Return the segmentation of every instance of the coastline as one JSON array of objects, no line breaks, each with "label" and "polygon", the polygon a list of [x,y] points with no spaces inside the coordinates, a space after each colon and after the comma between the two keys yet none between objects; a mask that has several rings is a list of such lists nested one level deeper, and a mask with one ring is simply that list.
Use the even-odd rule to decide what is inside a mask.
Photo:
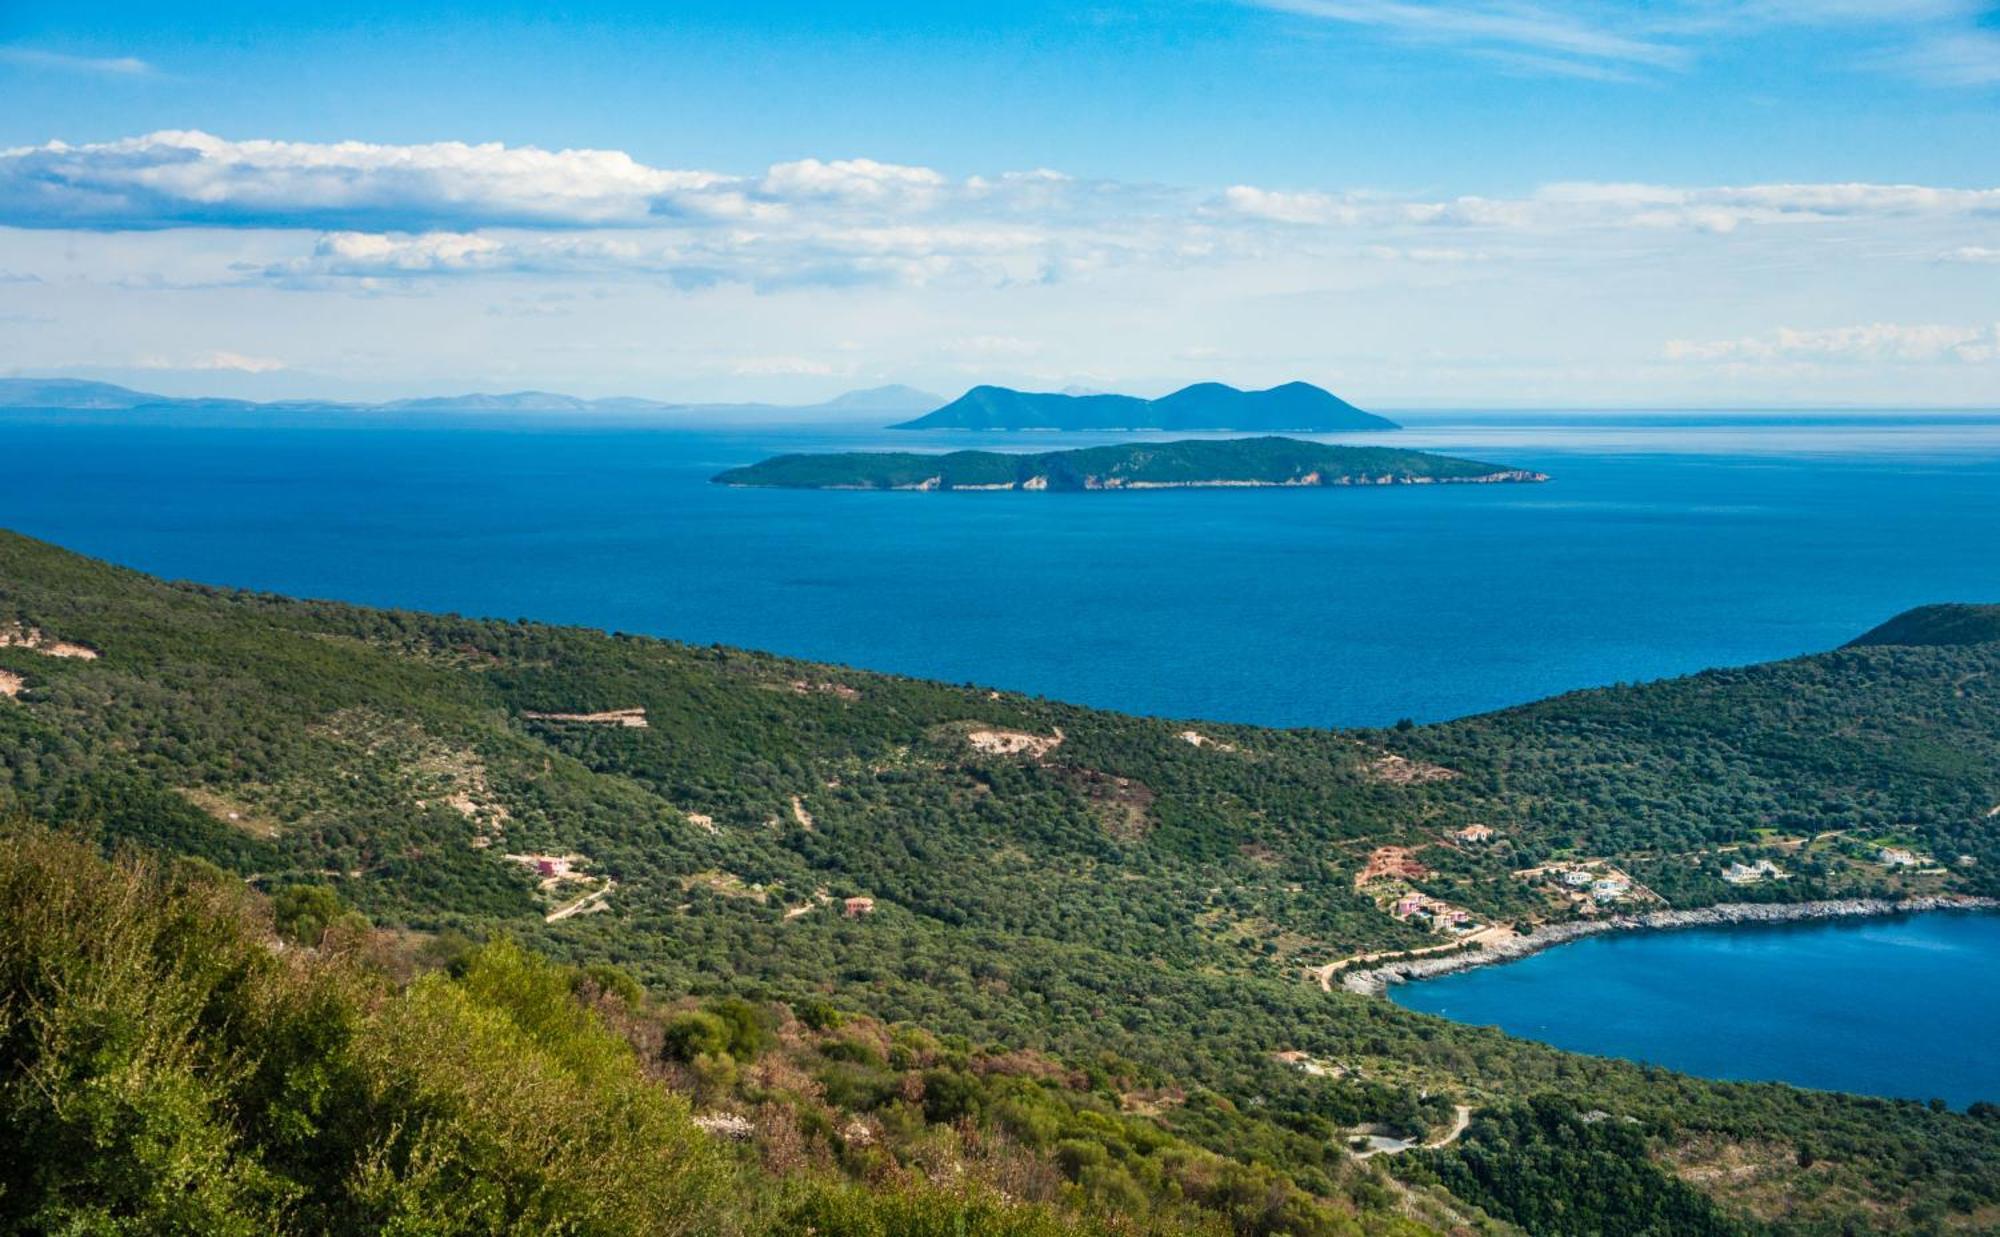
[{"label": "coastline", "polygon": [[2000,899],[1957,895],[1931,895],[1901,899],[1861,898],[1795,903],[1723,903],[1687,910],[1665,910],[1544,926],[1529,936],[1514,935],[1479,948],[1439,956],[1410,958],[1350,971],[1338,976],[1338,986],[1347,991],[1368,996],[1385,996],[1390,986],[1520,959],[1584,937],[1612,931],[1664,930],[1745,923],[1769,923],[1904,914],[1943,910],[2000,910]]},{"label": "coastline", "polygon": [[898,492],[971,492],[1018,491],[1091,492],[1220,488],[1337,488],[1424,485],[1537,483],[1552,480],[1548,474],[1522,469],[1507,469],[1485,474],[1448,477],[1408,474],[1384,474],[1376,476],[1344,474],[1328,479],[1315,472],[1291,479],[1271,480],[1222,478],[1186,481],[1153,481],[1087,476],[1077,488],[1051,486],[1047,476],[1037,475],[1022,481],[993,483],[947,484],[939,474],[919,482],[884,486],[859,483],[793,484],[725,479],[724,473],[711,480],[728,488]]}]

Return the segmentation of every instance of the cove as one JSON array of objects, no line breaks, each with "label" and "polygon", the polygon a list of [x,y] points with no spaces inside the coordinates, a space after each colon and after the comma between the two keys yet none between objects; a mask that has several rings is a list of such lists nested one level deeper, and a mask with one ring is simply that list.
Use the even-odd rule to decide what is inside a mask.
[{"label": "cove", "polygon": [[2000,912],[1946,911],[1911,915],[1590,935],[1523,959],[1392,987],[1390,998],[1408,1008],[1586,1053],[1627,1058],[1710,1078],[1788,1082],[1800,1086],[1920,1100],[1940,1098],[1958,1108],[1979,1100],[2000,1101],[2000,1063],[1995,1031],[2000,1024]]}]

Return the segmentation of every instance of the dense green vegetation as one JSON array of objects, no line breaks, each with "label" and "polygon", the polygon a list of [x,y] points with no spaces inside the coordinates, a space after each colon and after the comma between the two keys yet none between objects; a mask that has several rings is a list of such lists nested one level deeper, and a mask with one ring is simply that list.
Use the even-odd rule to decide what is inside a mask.
[{"label": "dense green vegetation", "polygon": [[1007,430],[1037,429],[1286,432],[1331,432],[1396,429],[1394,422],[1358,409],[1321,388],[1298,381],[1260,391],[1246,391],[1216,382],[1197,383],[1155,400],[1114,394],[1077,395],[1027,392],[987,385],[975,386],[958,399],[919,418],[891,427],[902,429],[945,428]]},{"label": "dense green vegetation", "polygon": [[1941,604],[1919,607],[1897,616],[1853,641],[1851,646],[1894,645],[1916,646],[1973,645],[2000,641],[2000,605]]},{"label": "dense green vegetation", "polygon": [[[727,999],[689,1010],[653,1001],[615,968],[560,968],[508,942],[408,949],[354,917],[297,932],[237,881],[197,861],[161,862],[129,854],[110,864],[76,841],[17,826],[0,840],[0,1227],[15,1231],[755,1233],[1058,1233],[1082,1231],[1359,1233],[1355,1210],[1314,1202],[1276,1174],[1209,1155],[1106,1102],[1106,1072],[1074,1071],[1034,1054],[979,1054],[912,1029]],[[698,1122],[689,1103],[728,1103],[756,1115]]]},{"label": "dense green vegetation", "polygon": [[1497,465],[1408,450],[1335,446],[1279,437],[1113,445],[1044,453],[955,452],[942,455],[892,452],[783,455],[717,475],[717,483],[739,486],[835,489],[1015,489],[1069,491],[1159,487],[1262,485],[1313,486],[1495,480],[1522,481],[1546,478]]},{"label": "dense green vegetation", "polygon": [[[1182,1202],[1240,1231],[1314,1231],[1203,1192],[1147,1142],[1230,1168],[1231,1198],[1257,1193],[1344,1223],[1545,1223],[1468,1156],[1518,1155],[1540,1181],[1582,1182],[1607,1154],[1627,1165],[1618,1209],[1550,1195],[1607,1232],[1659,1231],[1664,1216],[1808,1229],[1990,1227],[2000,1215],[2000,1125],[1992,1113],[1702,1080],[1547,1049],[1317,987],[1302,971],[1367,949],[1419,947],[1437,939],[1384,914],[1353,880],[1378,845],[1408,845],[1427,868],[1412,883],[1493,918],[1572,914],[1509,873],[1553,858],[1613,858],[1676,904],[1858,892],[1993,892],[2000,841],[2000,644],[1869,647],[1669,682],[1588,692],[1451,725],[1340,733],[1159,721],[740,652],[538,625],[392,612],[169,584],[0,534],[0,627],[100,653],[60,658],[18,640],[0,652],[19,694],[0,698],[1,806],[115,846],[129,842],[209,861],[272,894],[275,921],[297,936],[340,931],[353,908],[416,954],[461,940],[507,940],[568,966],[620,969],[643,988],[649,1049],[671,1091],[753,1122],[760,1148],[786,1141],[736,1052],[764,1059],[734,999],[795,1012],[771,1023],[826,1121],[860,1114],[889,1131],[899,1181],[954,1181],[978,1157],[961,1144],[928,1160],[915,1149],[969,1113],[1026,1150],[1053,1206],[1191,1222]],[[1480,1111],[1461,1151],[1354,1161],[1347,1135],[1366,1123],[1438,1137],[1461,1102]],[[1038,1093],[1052,1119],[1011,1117],[985,1060],[1056,1061],[1069,1080]],[[814,1208],[874,1207],[882,1181],[836,1156]],[[843,1026],[921,1028],[941,1049],[895,1057],[892,1031],[869,1052],[821,1041]],[[1616,1120],[1580,1142],[1540,1115],[1531,1139],[1517,1114],[1540,1099]],[[1726,859],[1778,854],[1795,879],[1738,889],[1719,880]],[[1892,840],[1938,859],[1935,867],[1885,869],[1872,848]],[[1118,1128],[1100,1151],[1072,1145],[1101,1115]],[[1476,848],[1446,838],[1475,819],[1497,834]],[[1682,1179],[1713,1206],[1692,1211]]]},{"label": "dense green vegetation", "polygon": [[1707,1197],[1651,1162],[1645,1133],[1602,1112],[1582,1113],[1558,1097],[1538,1097],[1528,1103],[1501,1107],[1484,1114],[1462,1143],[1444,1150],[1423,1153],[1423,1161],[1456,1196],[1473,1202],[1533,1233],[1588,1237],[1612,1231],[1722,1236],[1739,1230]]}]

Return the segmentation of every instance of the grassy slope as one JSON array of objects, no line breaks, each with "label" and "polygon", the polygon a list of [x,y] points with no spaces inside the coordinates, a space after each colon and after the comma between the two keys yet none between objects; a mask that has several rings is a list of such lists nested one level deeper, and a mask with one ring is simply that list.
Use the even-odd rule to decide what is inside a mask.
[{"label": "grassy slope", "polygon": [[[1353,892],[1351,874],[1376,843],[1427,845],[1431,889],[1493,914],[1530,913],[1538,904],[1503,872],[1574,847],[1616,858],[1684,905],[1725,897],[1717,845],[1768,842],[1758,829],[1879,831],[1976,864],[1937,875],[1893,878],[1835,838],[1793,859],[1802,879],[1756,891],[1781,898],[1883,888],[1990,890],[2000,853],[1986,808],[2000,800],[1999,646],[1865,649],[1633,688],[1590,692],[1447,726],[1349,734],[1199,725],[1200,748],[1176,724],[742,653],[575,630],[388,612],[173,586],[10,535],[0,537],[0,626],[11,618],[104,650],[97,662],[0,649],[28,689],[0,706],[6,801],[213,859],[270,885],[325,879],[383,923],[513,931],[556,957],[620,962],[657,989],[832,1000],[885,1017],[1084,1059],[1111,1050],[1190,1090],[1161,1120],[1200,1143],[1279,1164],[1314,1191],[1343,1178],[1338,1131],[1362,1120],[1441,1126],[1454,1100],[1501,1105],[1546,1091],[1642,1121],[1661,1156],[1687,1157],[1718,1141],[1754,1158],[1756,1193],[1721,1175],[1706,1188],[1799,1220],[1885,1207],[1964,1218],[1995,1202],[2000,1134],[1991,1123],[1910,1105],[1696,1081],[1548,1050],[1307,987],[1298,968],[1363,949],[1426,943]],[[543,894],[503,852],[582,855],[589,873],[617,881],[604,911],[544,926],[541,913],[589,885]],[[1460,777],[1411,786],[1381,780],[1375,764],[1388,749],[1451,766]],[[966,738],[977,727],[1064,739],[1044,756],[980,754]],[[525,712],[646,708],[645,730],[528,720]],[[1476,856],[1437,844],[1440,829],[1473,819],[1494,823],[1504,843]],[[877,912],[857,921],[819,909],[784,917],[819,894],[874,896]],[[1354,1071],[1336,1082],[1275,1065],[1278,1049],[1301,1049]],[[1790,1154],[1808,1136],[1821,1148],[1810,1170]]]}]

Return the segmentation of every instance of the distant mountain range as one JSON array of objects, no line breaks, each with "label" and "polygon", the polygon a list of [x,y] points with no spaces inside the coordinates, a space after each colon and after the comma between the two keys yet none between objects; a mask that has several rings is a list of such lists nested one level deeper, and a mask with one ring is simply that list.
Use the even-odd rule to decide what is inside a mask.
[{"label": "distant mountain range", "polygon": [[1035,393],[988,385],[976,386],[956,400],[921,417],[890,427],[899,429],[1328,432],[1396,429],[1396,423],[1363,411],[1323,389],[1300,381],[1258,391],[1247,391],[1221,383],[1197,383],[1155,400],[1116,394]]},{"label": "distant mountain range", "polygon": [[0,378],[0,408],[24,408],[109,411],[147,408],[216,410],[261,408],[275,410],[338,407],[375,412],[565,412],[598,413],[756,411],[760,412],[874,414],[907,414],[937,407],[942,398],[901,384],[852,391],[819,404],[805,405],[673,403],[632,397],[586,398],[547,392],[478,393],[405,399],[376,403],[345,403],[316,400],[253,401],[211,397],[175,397],[130,389],[110,383],[68,379]]}]

